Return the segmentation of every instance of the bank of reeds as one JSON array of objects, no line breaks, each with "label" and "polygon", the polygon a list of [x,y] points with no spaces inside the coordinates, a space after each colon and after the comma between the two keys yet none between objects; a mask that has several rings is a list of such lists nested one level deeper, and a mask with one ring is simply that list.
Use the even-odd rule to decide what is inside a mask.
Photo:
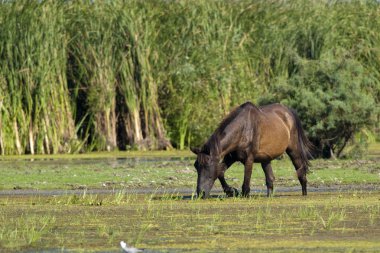
[{"label": "bank of reeds", "polygon": [[77,3],[70,6],[68,33],[72,40],[68,46],[70,59],[69,68],[71,86],[74,92],[76,119],[83,122],[81,137],[87,139],[90,146],[97,150],[112,150],[118,147],[122,149],[135,147],[140,149],[151,148],[165,148],[170,147],[170,143],[166,140],[165,132],[158,104],[157,85],[156,81],[152,76],[151,64],[152,64],[151,46],[154,42],[154,32],[149,15],[144,8],[140,9],[138,2],[129,4],[121,2],[91,4],[85,3]]},{"label": "bank of reeds", "polygon": [[0,48],[0,69],[1,89],[0,102],[1,106],[0,127],[0,149],[2,154],[19,153],[45,153],[70,152],[70,144],[75,138],[75,127],[71,112],[69,95],[66,78],[68,37],[65,32],[65,17],[63,5],[57,2],[17,1],[1,3],[0,7],[1,11]]},{"label": "bank of reeds", "polygon": [[[305,67],[320,61],[324,64],[334,57],[355,59],[365,70],[371,80],[365,90],[379,103],[380,55],[380,23],[379,4],[375,1],[334,2],[330,1],[161,1],[48,1],[5,1],[0,4],[0,150],[4,154],[75,152],[93,150],[170,148],[171,144],[182,149],[189,145],[201,143],[211,132],[223,116],[234,106],[247,100],[257,101],[272,91],[272,84],[286,80]],[[371,117],[378,117],[376,106]]]}]

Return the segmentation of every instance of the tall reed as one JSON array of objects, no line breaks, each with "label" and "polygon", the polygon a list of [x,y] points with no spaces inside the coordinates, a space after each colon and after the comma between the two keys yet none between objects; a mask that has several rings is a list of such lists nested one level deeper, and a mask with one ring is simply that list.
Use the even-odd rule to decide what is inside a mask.
[{"label": "tall reed", "polygon": [[[7,154],[74,152],[96,150],[132,149],[164,149],[173,146],[181,149],[202,143],[231,108],[245,101],[269,101],[281,93],[276,87],[294,85],[294,79],[315,76],[329,63],[354,62],[352,66],[360,68],[362,77],[357,79],[360,89],[378,104],[380,96],[380,32],[379,4],[375,1],[237,1],[125,1],[121,0],[111,1],[22,1],[4,1],[0,3],[0,154]],[[305,101],[299,108],[307,118],[303,119],[310,130],[318,117],[308,117],[307,111],[318,110]],[[374,105],[366,125],[371,130],[373,121],[379,124],[380,112]],[[316,91],[308,87],[312,98],[317,96]]]},{"label": "tall reed", "polygon": [[68,93],[66,77],[67,38],[65,34],[65,22],[64,11],[61,3],[52,2],[16,1],[2,3],[0,8],[2,13],[0,37],[0,66],[2,91],[1,120],[1,149],[3,154],[16,153],[21,154],[25,152],[32,153],[47,153],[68,152],[70,148],[70,142],[74,137],[74,123],[69,104],[70,99]]}]

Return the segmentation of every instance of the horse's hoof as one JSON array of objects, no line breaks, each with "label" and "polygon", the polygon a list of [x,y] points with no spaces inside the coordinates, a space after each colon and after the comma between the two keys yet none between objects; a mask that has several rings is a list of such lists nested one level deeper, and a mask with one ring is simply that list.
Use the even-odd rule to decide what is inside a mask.
[{"label": "horse's hoof", "polygon": [[250,194],[250,191],[243,191],[242,190],[241,197],[246,198],[248,198]]},{"label": "horse's hoof", "polygon": [[243,185],[242,190],[242,195],[241,193],[242,197],[247,197],[245,198],[249,197],[250,189],[249,187],[244,187]]},{"label": "horse's hoof", "polygon": [[239,193],[237,189],[235,188],[231,188],[227,191],[226,192],[227,197],[235,197],[239,196]]}]

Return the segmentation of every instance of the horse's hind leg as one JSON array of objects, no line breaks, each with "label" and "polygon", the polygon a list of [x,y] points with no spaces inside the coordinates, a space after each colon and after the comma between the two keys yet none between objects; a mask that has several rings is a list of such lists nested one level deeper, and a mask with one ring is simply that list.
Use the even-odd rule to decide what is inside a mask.
[{"label": "horse's hind leg", "polygon": [[301,185],[302,189],[302,195],[307,195],[307,177],[306,179],[307,168],[303,161],[302,161],[301,157],[298,153],[291,149],[287,149],[287,153],[291,159],[297,173],[297,176]]},{"label": "horse's hind leg", "polygon": [[262,168],[265,174],[267,190],[267,195],[268,197],[272,195],[273,193],[273,183],[275,179],[271,165],[270,161],[265,163],[261,163]]},{"label": "horse's hind leg", "polygon": [[250,188],[250,184],[252,172],[252,168],[254,160],[253,157],[249,157],[245,160],[244,165],[245,168],[244,173],[244,179],[242,187],[242,196],[245,197],[249,197]]}]

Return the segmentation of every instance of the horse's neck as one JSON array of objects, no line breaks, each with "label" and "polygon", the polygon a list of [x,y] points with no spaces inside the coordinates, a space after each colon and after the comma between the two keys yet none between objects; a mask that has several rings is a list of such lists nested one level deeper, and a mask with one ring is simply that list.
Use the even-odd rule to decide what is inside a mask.
[{"label": "horse's neck", "polygon": [[227,144],[225,138],[224,138],[222,139],[221,139],[219,144],[220,146],[218,154],[218,158],[221,159],[227,154],[231,152],[235,147],[232,146]]},{"label": "horse's neck", "polygon": [[217,134],[218,133],[214,133],[209,139],[206,145],[208,145],[207,146],[210,156],[214,158],[215,159],[220,159],[221,148],[219,138]]},{"label": "horse's neck", "polygon": [[227,153],[229,153],[229,151],[228,151],[231,147],[225,143],[224,142],[224,137],[221,135],[216,135],[212,137],[212,140],[211,137],[209,143],[210,154],[213,159],[218,160],[222,160]]},{"label": "horse's neck", "polygon": [[234,127],[227,129],[225,134],[220,134],[218,140],[218,145],[219,149],[218,150],[217,155],[220,159],[224,158],[224,156],[232,152],[237,150],[242,142],[245,138],[251,137],[252,134],[248,134],[250,135],[246,137],[247,133],[239,127],[238,128]]},{"label": "horse's neck", "polygon": [[[242,143],[251,141],[255,141],[255,139],[251,139],[254,133],[257,139],[258,135],[255,132],[257,128],[257,123],[258,117],[257,111],[258,109],[251,104],[246,104],[236,115],[236,111],[231,117],[230,120],[225,120],[215,132],[209,141],[214,143],[210,147],[216,148],[212,151],[214,152],[213,156],[219,159],[223,159],[225,155],[226,155],[240,148]],[[212,153],[210,149],[210,154]]]}]

